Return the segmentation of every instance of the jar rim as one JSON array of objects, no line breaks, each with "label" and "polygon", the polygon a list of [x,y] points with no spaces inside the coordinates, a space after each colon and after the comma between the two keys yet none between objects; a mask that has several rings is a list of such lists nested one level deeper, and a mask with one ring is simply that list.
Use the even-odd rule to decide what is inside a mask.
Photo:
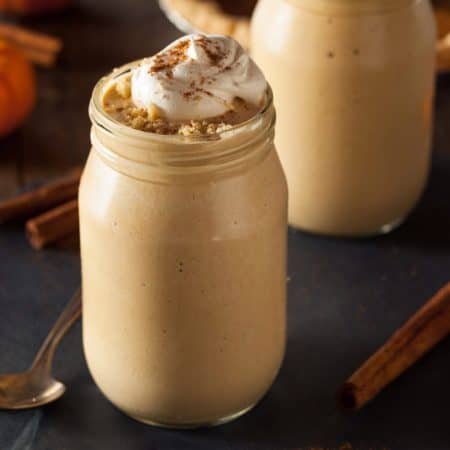
[{"label": "jar rim", "polygon": [[209,173],[218,173],[225,174],[243,167],[267,154],[273,146],[274,132],[276,117],[272,92],[268,85],[265,105],[250,119],[213,135],[202,136],[165,135],[134,129],[115,120],[104,110],[101,102],[105,91],[115,79],[129,71],[138,63],[136,61],[118,68],[100,79],[94,88],[89,107],[89,114],[92,122],[91,137],[92,147],[106,163],[117,170],[143,180],[151,178]]},{"label": "jar rim", "polygon": [[188,136],[175,134],[162,134],[135,129],[116,120],[105,111],[101,103],[105,88],[114,80],[130,72],[142,59],[139,59],[114,69],[109,73],[100,78],[94,87],[89,105],[89,115],[92,123],[97,125],[113,133],[118,133],[124,136],[140,141],[150,141],[169,144],[207,144],[208,142],[221,140],[233,135],[237,132],[245,129],[255,124],[263,118],[273,106],[273,93],[269,84],[267,88],[265,104],[254,116],[243,122],[233,125],[227,129],[211,135],[192,135]]}]

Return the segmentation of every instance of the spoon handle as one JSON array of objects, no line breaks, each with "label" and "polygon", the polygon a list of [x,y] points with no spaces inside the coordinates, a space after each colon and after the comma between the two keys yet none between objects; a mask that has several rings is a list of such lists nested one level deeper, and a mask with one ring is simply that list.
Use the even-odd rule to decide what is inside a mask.
[{"label": "spoon handle", "polygon": [[61,340],[74,323],[76,322],[81,315],[82,306],[81,305],[81,290],[79,287],[62,312],[40,348],[31,366],[30,370],[43,369],[48,371],[50,370],[55,352]]}]

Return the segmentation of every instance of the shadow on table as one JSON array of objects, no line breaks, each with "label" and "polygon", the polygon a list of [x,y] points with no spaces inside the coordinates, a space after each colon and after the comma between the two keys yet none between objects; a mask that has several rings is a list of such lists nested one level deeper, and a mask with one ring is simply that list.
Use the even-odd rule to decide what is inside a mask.
[{"label": "shadow on table", "polygon": [[[322,351],[319,344],[310,349],[296,342],[290,342],[286,360],[278,379],[268,395],[254,411],[237,421],[218,429],[196,432],[212,442],[227,441],[234,444],[240,443],[243,448],[274,449],[282,448],[297,449],[323,448],[338,449],[343,442],[350,442],[355,450],[432,449],[443,449],[450,440],[447,421],[448,413],[447,399],[441,395],[446,389],[450,375],[450,367],[446,361],[450,347],[449,340],[406,373],[401,381],[392,383],[380,396],[358,413],[350,415],[339,412],[335,406],[334,394],[337,387],[349,374],[342,376],[343,370],[338,365],[338,359],[321,358]],[[355,342],[354,348],[348,347],[348,353],[369,353],[361,350],[365,343]],[[329,354],[329,343],[324,342],[323,354]],[[412,429],[411,423],[420,424]],[[302,356],[300,349],[306,350]],[[367,342],[368,350],[372,346]]]},{"label": "shadow on table", "polygon": [[[343,442],[350,442],[355,450],[403,450],[444,449],[449,436],[447,424],[447,399],[441,395],[450,376],[450,366],[446,364],[450,341],[443,344],[402,377],[401,381],[390,386],[372,403],[355,415],[344,415],[336,410],[334,399],[335,388],[353,369],[339,365],[340,356],[330,357],[329,342],[298,336],[290,339],[285,362],[277,380],[267,396],[253,411],[235,422],[215,428],[190,431],[174,431],[148,427],[130,419],[118,411],[103,398],[86,372],[66,380],[70,388],[64,398],[46,408],[44,420],[44,433],[40,435],[37,448],[54,448],[76,442],[78,448],[95,448],[147,450],[154,447],[160,450],[180,448],[184,450],[243,450],[256,449],[263,450],[324,448],[337,450]],[[360,364],[360,355],[372,352],[372,343],[368,342],[356,342],[344,350],[354,356],[355,365]],[[51,433],[45,435],[45,424],[51,422]],[[67,445],[68,450],[76,447]],[[306,342],[316,342],[313,346]]]}]

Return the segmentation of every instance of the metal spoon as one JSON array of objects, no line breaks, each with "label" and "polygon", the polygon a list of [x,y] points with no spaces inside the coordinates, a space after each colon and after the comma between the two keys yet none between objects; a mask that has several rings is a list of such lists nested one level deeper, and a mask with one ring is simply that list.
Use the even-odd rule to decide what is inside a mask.
[{"label": "metal spoon", "polygon": [[56,400],[63,395],[66,389],[65,385],[53,378],[51,374],[52,365],[55,352],[61,340],[69,329],[81,315],[81,291],[79,288],[69,302],[60,316],[39,350],[31,366],[27,371],[20,373],[8,374],[0,376],[0,409],[25,409],[37,407],[47,404]]}]

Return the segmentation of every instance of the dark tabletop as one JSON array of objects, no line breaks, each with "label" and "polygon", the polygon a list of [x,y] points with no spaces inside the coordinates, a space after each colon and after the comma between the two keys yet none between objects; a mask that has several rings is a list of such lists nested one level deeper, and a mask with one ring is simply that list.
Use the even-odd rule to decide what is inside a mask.
[{"label": "dark tabletop", "polygon": [[[446,340],[382,393],[378,398],[356,415],[343,415],[335,409],[334,390],[450,277],[450,75],[439,77],[438,84],[434,161],[429,187],[418,208],[405,225],[390,235],[370,240],[333,240],[289,232],[289,326],[287,355],[279,377],[267,396],[252,412],[235,422],[217,428],[186,432],[162,430],[145,426],[126,417],[109,404],[95,388],[83,358],[79,325],[68,335],[57,354],[55,373],[69,388],[65,396],[54,404],[38,410],[23,412],[0,412],[0,450],[149,450],[330,449],[349,448],[365,450],[450,450],[450,340]],[[89,123],[86,110],[91,90],[96,80],[113,66],[153,53],[178,36],[179,32],[168,23],[152,0],[83,0],[74,8],[60,15],[29,20],[24,24],[63,37],[65,48],[57,68],[39,71],[40,99],[33,115],[19,132],[0,142],[0,195],[5,196],[38,179],[43,179],[85,160],[89,146]],[[42,252],[34,252],[25,240],[21,227],[8,226],[0,228],[0,373],[25,369],[66,301],[79,283],[79,252],[53,248]]]}]

